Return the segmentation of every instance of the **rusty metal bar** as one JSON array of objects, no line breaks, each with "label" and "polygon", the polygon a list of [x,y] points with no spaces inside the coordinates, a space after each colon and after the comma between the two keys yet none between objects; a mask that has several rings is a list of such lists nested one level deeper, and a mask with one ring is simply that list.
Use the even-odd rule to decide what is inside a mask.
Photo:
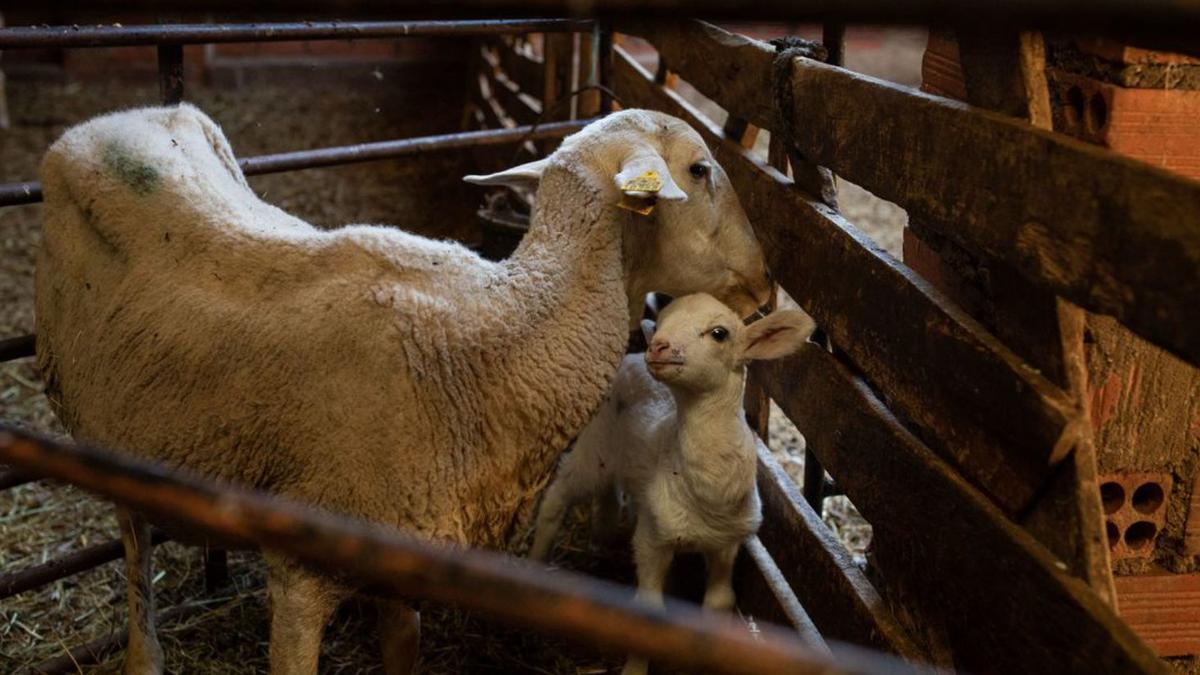
[{"label": "rusty metal bar", "polygon": [[844,23],[834,22],[825,22],[822,28],[822,43],[827,51],[827,63],[838,66],[844,66],[845,44],[845,37],[846,27]]},{"label": "rusty metal bar", "polygon": [[495,35],[532,32],[571,32],[591,29],[591,22],[587,20],[555,18],[498,20],[346,22],[342,21],[306,22],[147,25],[115,26],[48,26],[12,27],[0,29],[0,49],[29,48],[79,48],[100,47],[312,40],[386,39],[391,38]]},{"label": "rusty metal bar", "polygon": [[[122,541],[118,539],[77,550],[65,556],[0,577],[0,600],[30,590],[31,590],[123,557],[124,551]],[[157,545],[169,539],[165,533],[156,529],[152,532],[151,545]]]},{"label": "rusty metal bar", "polygon": [[596,31],[597,57],[596,66],[598,74],[598,84],[604,87],[600,91],[600,112],[603,115],[613,111],[612,82],[613,52],[613,32],[611,24],[604,22],[598,22]]},{"label": "rusty metal bar", "polygon": [[629,598],[629,589],[573,573],[553,571],[494,552],[462,550],[409,537],[391,529],[341,517],[267,495],[190,478],[147,463],[86,446],[70,446],[16,430],[0,428],[0,459],[14,467],[69,482],[151,515],[166,518],[216,538],[275,549],[325,572],[352,576],[403,597],[418,597],[461,605],[511,623],[572,638],[603,650],[639,653],[668,667],[730,674],[859,672],[866,673],[916,672],[912,665],[841,645],[833,658],[807,647],[789,631],[765,625],[753,636],[737,618],[702,612],[693,605],[672,603],[668,609],[652,608]]},{"label": "rusty metal bar", "polygon": [[[505,129],[474,131],[300,151],[239,159],[238,163],[246,175],[257,175],[388,159],[425,152],[497,145],[562,137],[579,130],[593,119],[545,123],[535,127],[523,126]],[[0,207],[41,202],[43,197],[41,185],[38,181],[0,185]],[[0,361],[4,361],[4,346],[8,341],[0,342]],[[31,335],[13,340],[32,339]]]},{"label": "rusty metal bar", "polygon": [[[22,675],[54,675],[79,672],[79,666],[83,666],[100,664],[109,656],[124,648],[128,640],[128,631],[125,629],[71,649],[61,655],[53,657],[22,671]],[[176,606],[162,612],[156,619],[156,623],[160,626],[195,616],[211,608],[211,602],[200,602]]]},{"label": "rusty metal bar", "polygon": [[160,93],[164,105],[177,105],[182,101],[184,89],[183,44],[167,44],[157,46]]},{"label": "rusty metal bar", "polygon": [[505,129],[474,131],[303,151],[263,156],[239,160],[239,164],[247,176],[392,158],[424,152],[495,145],[562,137],[579,130],[593,119],[546,123],[536,127],[524,126]]},{"label": "rusty metal bar", "polygon": [[[30,357],[35,355],[35,335],[24,335],[16,337],[4,339],[0,340],[0,363],[25,358]],[[40,185],[37,190],[38,198],[40,202]]]},{"label": "rusty metal bar", "polygon": [[0,491],[13,488],[36,481],[37,477],[13,471],[0,472]]},{"label": "rusty metal bar", "polygon": [[0,185],[0,206],[16,205],[41,202],[42,198],[40,182],[34,181],[5,184]]}]

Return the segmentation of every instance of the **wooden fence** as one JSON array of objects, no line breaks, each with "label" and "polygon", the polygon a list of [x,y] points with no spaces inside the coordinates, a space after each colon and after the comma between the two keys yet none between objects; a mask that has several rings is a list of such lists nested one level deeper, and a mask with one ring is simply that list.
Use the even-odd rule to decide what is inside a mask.
[{"label": "wooden fence", "polygon": [[[791,627],[799,641],[770,630],[761,654],[739,636],[689,614],[671,617],[642,611],[587,587],[583,604],[566,605],[565,580],[519,572],[506,576],[489,561],[427,549],[346,523],[204,484],[28,437],[0,434],[0,458],[31,474],[53,475],[200,528],[279,548],[315,564],[392,582],[394,589],[480,607],[532,627],[566,632],[607,648],[640,650],[678,665],[736,672],[903,669],[897,662],[860,656],[844,642],[969,672],[1164,672],[1165,666],[1115,614],[1088,427],[1065,343],[1056,346],[1057,371],[1032,362],[1018,330],[1002,335],[982,325],[840,216],[831,200],[830,170],[905,208],[912,218],[970,252],[1008,265],[1055,308],[1056,328],[1070,332],[1072,314],[1056,298],[1120,318],[1129,328],[1191,362],[1200,365],[1200,327],[1188,303],[1200,294],[1200,185],[1040,128],[1034,99],[1020,103],[1026,120],[906,89],[805,57],[696,21],[640,23],[618,19],[612,24],[572,24],[532,39],[519,29],[481,31],[463,125],[493,130],[444,142],[541,143],[540,152],[572,126],[545,124],[604,112],[612,92],[621,106],[655,108],[685,119],[699,130],[734,183],[780,285],[818,321],[834,349],[808,344],[793,358],[752,369],[747,408],[763,429],[765,396],[773,399],[806,436],[816,477],[823,466],[872,524],[876,543],[870,573],[856,566],[818,514],[820,479],[800,490],[760,444],[759,486],[766,514],[760,534],[749,541],[736,579],[743,611]],[[488,575],[496,595],[457,595],[422,565]],[[659,51],[660,67],[653,75],[616,46],[610,29],[646,39]],[[668,84],[681,78],[730,113],[723,127],[706,118]],[[38,201],[34,184],[0,187],[2,203]],[[35,340],[30,335],[0,342],[2,358],[29,356]],[[512,599],[538,597],[549,613],[538,620],[512,608]],[[772,151],[765,161],[746,146],[757,129],[771,131]],[[521,218],[486,213],[487,221],[519,234]],[[416,148],[397,145],[370,155],[344,154],[348,162]],[[715,649],[679,655],[709,639]],[[299,539],[314,537],[328,545],[305,547]],[[11,487],[22,479],[11,473],[0,484]],[[162,492],[144,495],[151,478]]]}]

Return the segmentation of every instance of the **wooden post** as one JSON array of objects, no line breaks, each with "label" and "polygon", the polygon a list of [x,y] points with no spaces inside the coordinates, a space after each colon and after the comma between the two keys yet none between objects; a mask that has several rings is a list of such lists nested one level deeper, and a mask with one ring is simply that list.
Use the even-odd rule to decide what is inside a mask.
[{"label": "wooden post", "polygon": [[[1078,415],[1087,415],[1087,375],[1083,353],[1084,313],[1076,306],[1037,289],[1011,268],[997,262],[981,260],[955,246],[917,220],[906,230],[905,262],[941,286],[969,312],[989,326],[1001,340],[1071,396]],[[1114,594],[1096,475],[1095,449],[1086,424],[1068,459],[1059,465],[1037,501],[1022,515],[1021,522],[1040,542],[1062,559],[1072,573],[1087,581],[1100,597],[1111,604]],[[1052,126],[1043,37],[1039,33],[1006,31],[959,31],[959,50],[967,102],[1028,120],[1035,126],[1048,129]]]}]

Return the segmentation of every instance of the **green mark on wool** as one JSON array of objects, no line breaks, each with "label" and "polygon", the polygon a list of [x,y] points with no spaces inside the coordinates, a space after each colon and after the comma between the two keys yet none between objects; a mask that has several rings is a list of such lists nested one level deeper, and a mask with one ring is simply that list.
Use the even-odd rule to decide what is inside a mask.
[{"label": "green mark on wool", "polygon": [[155,168],[132,155],[128,148],[120,144],[112,143],[105,148],[103,159],[105,164],[115,177],[127,185],[139,196],[146,196],[157,190],[161,184],[161,176]]}]

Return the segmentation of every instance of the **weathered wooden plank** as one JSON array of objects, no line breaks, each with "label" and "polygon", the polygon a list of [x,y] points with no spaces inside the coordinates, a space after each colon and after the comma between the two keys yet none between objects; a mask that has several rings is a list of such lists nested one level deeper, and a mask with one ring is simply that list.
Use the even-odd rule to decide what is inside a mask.
[{"label": "weathered wooden plank", "polygon": [[[997,336],[1071,395],[1080,411],[1090,404],[1086,392],[1088,375],[1084,350],[1085,312],[1077,306],[1035,287],[1000,261],[971,279],[992,278],[992,283],[979,284],[979,295],[988,299]],[[1070,571],[1088,583],[1101,599],[1114,607],[1115,595],[1097,475],[1096,456],[1090,425],[1082,425],[1080,436],[1068,461],[1063,462],[1040,496],[1020,521],[1038,541],[1067,564]],[[1045,41],[1039,32],[991,29],[987,31],[960,29],[958,33],[965,91],[970,103],[1026,120],[1039,129],[1051,129],[1053,124],[1046,70]]]},{"label": "weathered wooden plank", "polygon": [[546,34],[544,42],[543,76],[544,86],[542,99],[543,107],[551,111],[547,119],[569,119],[571,115],[570,103],[558,104],[571,92],[574,42],[570,34]]},{"label": "weathered wooden plank", "polygon": [[726,139],[683,100],[649,81],[647,72],[620,52],[615,73],[619,94],[628,104],[661,109],[691,121],[704,136],[736,188],[765,251],[775,278],[870,378],[917,425],[940,452],[953,459],[967,476],[1013,513],[1020,512],[1072,444],[1080,422],[1068,396],[1036,372],[919,277],[877,247],[837,213],[805,196],[783,175],[758,161],[751,153]]},{"label": "weathered wooden plank", "polygon": [[495,49],[499,60],[498,67],[524,92],[540,98],[543,92],[545,83],[544,66],[542,61],[517,50],[503,38],[494,38],[485,43]]},{"label": "weathered wooden plank", "polygon": [[[794,138],[804,156],[908,210],[971,251],[1007,262],[1040,286],[1095,312],[1114,315],[1131,329],[1196,364],[1200,364],[1200,321],[1195,321],[1194,298],[1200,297],[1200,183],[1008,117],[802,58],[793,61]],[[734,114],[766,128],[772,127],[771,46],[697,22],[668,24],[631,24],[623,28],[650,40],[676,72]]]},{"label": "weathered wooden plank", "polygon": [[500,73],[496,73],[491,81],[493,92],[508,116],[520,125],[531,125],[537,123],[541,117],[541,107],[540,102],[529,98],[520,92],[516,85]]},{"label": "weathered wooden plank", "polygon": [[908,545],[891,549],[889,561],[900,569],[883,569],[884,576],[900,574],[922,594],[923,602],[943,619],[957,665],[968,672],[1027,673],[1099,672],[1166,673],[1166,667],[1083,581],[1070,575],[1052,555],[901,425],[863,383],[826,351],[811,343],[787,360],[754,365],[763,374],[771,396],[803,432],[809,444],[873,527],[894,533]]},{"label": "weathered wooden plank", "polygon": [[540,101],[522,93],[518,85],[512,81],[503,69],[499,52],[511,51],[510,47],[501,43],[491,48],[484,47],[481,51],[481,57],[488,66],[489,88],[507,116],[520,125],[533,125],[541,116],[541,105]]},{"label": "weathered wooden plank", "polygon": [[760,441],[759,445],[758,485],[763,505],[764,518],[758,537],[777,563],[782,574],[824,637],[891,652],[908,659],[923,661],[925,656],[913,643],[891,614],[886,605],[841,544],[799,493],[795,485]]}]

